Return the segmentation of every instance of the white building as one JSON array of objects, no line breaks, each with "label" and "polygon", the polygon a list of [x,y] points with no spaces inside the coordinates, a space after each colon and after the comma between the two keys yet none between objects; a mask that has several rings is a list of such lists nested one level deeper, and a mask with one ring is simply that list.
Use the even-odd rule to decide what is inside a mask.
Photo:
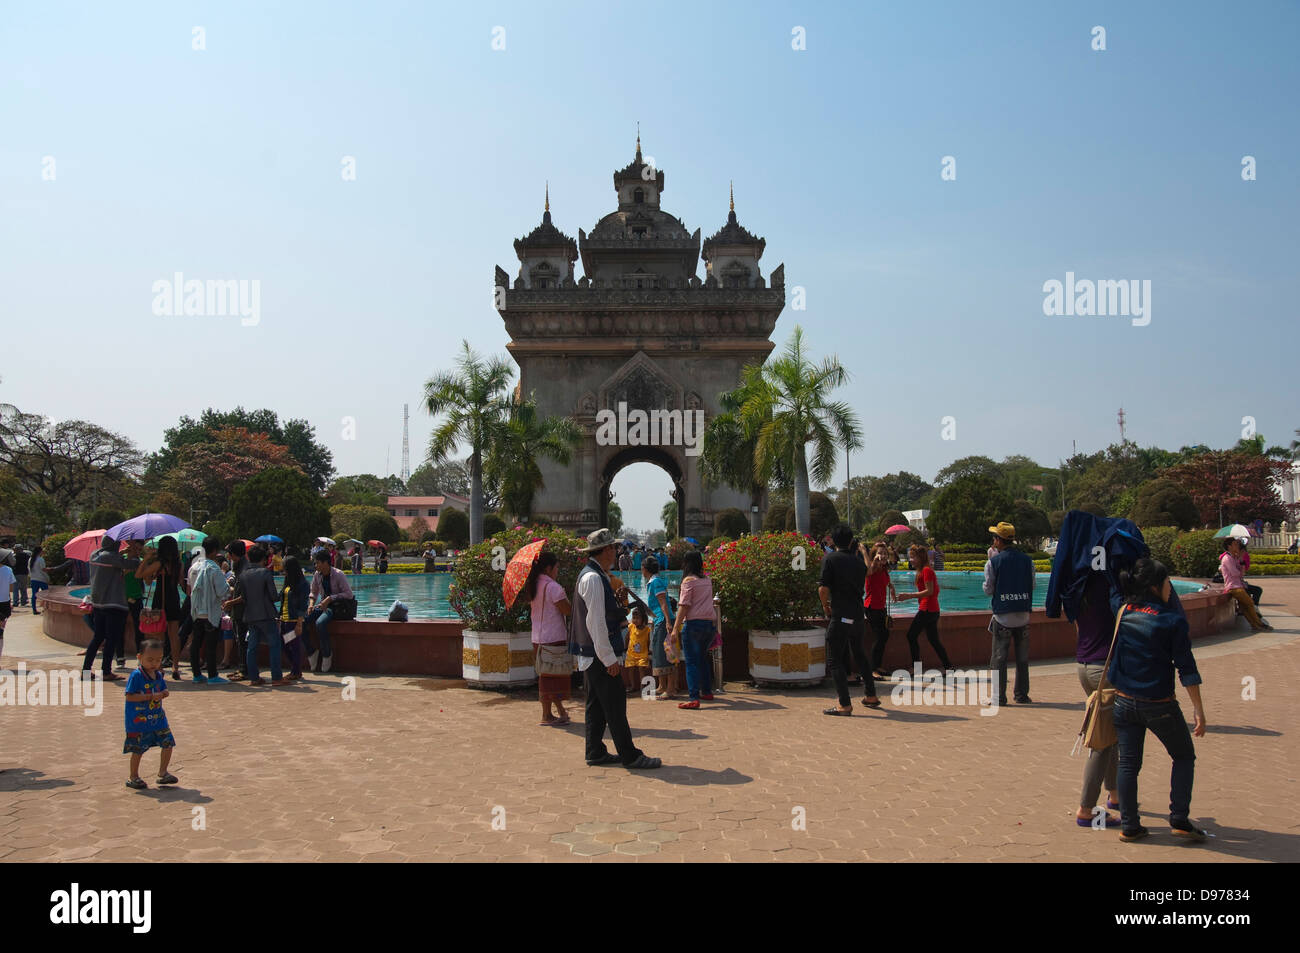
[{"label": "white building", "polygon": [[919,510],[902,511],[904,517],[913,528],[922,533],[927,533],[926,520],[930,513],[929,509],[917,509]]}]

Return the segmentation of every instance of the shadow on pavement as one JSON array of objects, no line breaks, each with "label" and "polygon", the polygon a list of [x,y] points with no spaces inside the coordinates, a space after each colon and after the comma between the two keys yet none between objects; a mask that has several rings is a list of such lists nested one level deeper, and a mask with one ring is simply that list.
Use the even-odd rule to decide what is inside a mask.
[{"label": "shadow on pavement", "polygon": [[727,785],[748,784],[754,779],[731,768],[719,771],[693,768],[682,765],[665,765],[659,769],[644,771],[630,771],[626,773],[643,775],[649,779],[661,781],[671,784],[687,786]]},{"label": "shadow on pavement", "polygon": [[0,792],[10,792],[34,790],[45,790],[74,785],[73,781],[60,778],[47,778],[42,771],[24,768],[10,768],[0,772]]},{"label": "shadow on pavement", "polygon": [[188,789],[172,785],[159,787],[151,783],[149,789],[135,792],[161,802],[182,802],[198,804],[212,803],[214,798],[203,794],[196,789]]},{"label": "shadow on pavement", "polygon": [[1265,736],[1275,737],[1280,736],[1284,733],[1273,729],[1261,728],[1254,726],[1211,725],[1206,726],[1206,734],[1219,734]]}]

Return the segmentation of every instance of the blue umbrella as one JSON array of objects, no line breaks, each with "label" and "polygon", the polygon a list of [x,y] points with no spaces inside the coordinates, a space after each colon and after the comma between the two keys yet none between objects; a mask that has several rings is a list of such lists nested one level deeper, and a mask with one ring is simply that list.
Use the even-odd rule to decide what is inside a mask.
[{"label": "blue umbrella", "polygon": [[698,545],[697,540],[692,537],[683,537],[684,541],[693,545]]},{"label": "blue umbrella", "polygon": [[271,534],[265,534],[255,538],[256,542],[266,543],[283,544],[284,541],[278,536]]},{"label": "blue umbrella", "polygon": [[106,536],[119,541],[132,540],[148,540],[157,536],[191,528],[189,523],[177,517],[165,514],[146,513],[115,525],[106,531]]}]

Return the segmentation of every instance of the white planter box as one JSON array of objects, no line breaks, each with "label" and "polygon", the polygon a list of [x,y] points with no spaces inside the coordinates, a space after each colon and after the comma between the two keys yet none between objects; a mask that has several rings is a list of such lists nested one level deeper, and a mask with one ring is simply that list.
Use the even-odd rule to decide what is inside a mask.
[{"label": "white planter box", "polygon": [[825,634],[823,628],[776,632],[764,631],[751,631],[749,635],[749,672],[758,684],[770,684],[786,686],[818,685],[826,676],[826,657]]},{"label": "white planter box", "polygon": [[462,675],[472,686],[500,688],[525,687],[537,682],[530,632],[514,633],[497,633],[462,630]]}]

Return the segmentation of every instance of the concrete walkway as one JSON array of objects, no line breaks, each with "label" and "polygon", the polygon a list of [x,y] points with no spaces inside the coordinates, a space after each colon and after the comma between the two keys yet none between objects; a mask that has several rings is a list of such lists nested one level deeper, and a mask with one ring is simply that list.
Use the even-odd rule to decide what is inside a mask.
[{"label": "concrete walkway", "polygon": [[[986,718],[973,706],[900,707],[887,700],[883,710],[838,720],[821,715],[832,691],[761,692],[736,683],[704,710],[688,713],[669,703],[634,700],[628,706],[639,745],[666,762],[663,770],[640,773],[583,764],[581,707],[568,729],[539,728],[536,701],[474,691],[453,680],[315,675],[289,690],[175,685],[165,706],[179,745],[172,767],[180,786],[135,793],[125,788],[121,683],[106,688],[102,716],[87,717],[77,708],[17,706],[3,712],[4,748],[0,758],[0,860],[139,860],[138,814],[148,800],[154,813],[149,858],[157,860],[779,860],[1120,860],[1141,861],[1300,860],[1300,746],[1295,728],[1300,692],[1300,579],[1264,579],[1264,613],[1278,631],[1252,636],[1245,630],[1197,644],[1210,730],[1199,740],[1193,814],[1217,836],[1203,846],[1173,844],[1164,823],[1170,762],[1152,736],[1141,781],[1143,812],[1155,835],[1141,844],[1122,844],[1115,833],[1074,826],[1083,759],[1069,756],[1082,715],[1083,697],[1071,664],[1043,663],[1032,669],[1033,706],[1012,706]],[[80,657],[40,634],[37,619],[18,610],[6,633],[4,668],[48,669],[78,667]],[[142,776],[156,774],[156,755],[149,755]]]}]

